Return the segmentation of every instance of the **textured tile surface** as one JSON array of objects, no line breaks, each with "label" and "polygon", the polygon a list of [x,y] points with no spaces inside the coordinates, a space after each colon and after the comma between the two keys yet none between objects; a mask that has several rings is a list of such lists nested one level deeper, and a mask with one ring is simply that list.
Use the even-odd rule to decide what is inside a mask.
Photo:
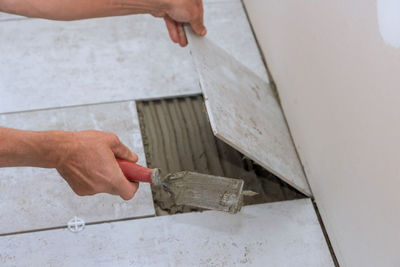
[{"label": "textured tile surface", "polygon": [[[198,77],[187,48],[182,49],[170,41],[163,21],[147,15],[130,16],[67,22],[60,22],[37,19],[2,21],[0,29],[0,50],[3,54],[0,58],[0,113],[55,107],[124,100],[149,98],[200,93]],[[242,62],[261,75],[266,74],[240,1],[235,1],[218,1],[205,3],[205,18],[209,36]]]},{"label": "textured tile surface", "polygon": [[12,20],[16,20],[27,19],[26,17],[20,16],[15,15],[2,12],[0,12],[0,22],[3,21]]},{"label": "textured tile surface", "polygon": [[211,125],[216,136],[232,146],[300,191],[308,195],[311,193],[299,160],[280,106],[273,91],[269,85],[250,70],[219,47],[206,38],[195,37],[189,29],[190,48],[194,57],[200,76],[200,80]]},{"label": "textured tile surface", "polygon": [[307,267],[334,266],[310,199],[268,204],[262,204],[244,207],[240,213],[235,215],[211,211],[200,213],[193,213],[87,226],[83,231],[77,234],[64,229],[0,237],[0,263],[5,265],[34,266],[235,266],[239,265],[256,266],[302,266]]},{"label": "textured tile surface", "polygon": [[226,51],[226,52],[246,66],[265,81],[268,81],[267,73],[254,37],[251,30],[247,17],[240,0],[213,0],[209,2],[206,0],[204,5],[205,19],[205,23],[208,29],[207,38],[211,40]]},{"label": "textured tile surface", "polygon": [[[123,201],[120,197],[103,194],[87,197],[79,197],[70,189],[68,185],[58,174],[55,170],[34,168],[0,168],[0,234],[67,225],[67,221],[75,215],[82,218],[87,222],[91,222],[154,215],[154,210],[150,187],[148,184],[142,184],[134,199],[129,201]],[[67,130],[71,131],[91,129],[107,131],[117,134],[120,138],[130,149],[138,154],[141,164],[145,164],[144,154],[135,106],[134,102],[117,103],[59,109],[0,115],[0,125],[7,127],[34,130]]]},{"label": "textured tile surface", "polygon": [[33,19],[1,22],[0,35],[8,37],[0,43],[2,54],[0,61],[0,112],[16,111],[104,102],[130,99],[162,96],[198,92],[197,78],[193,73],[193,65],[186,49],[181,49],[168,40],[168,36],[161,21],[148,16],[127,16],[67,22],[62,22]]}]

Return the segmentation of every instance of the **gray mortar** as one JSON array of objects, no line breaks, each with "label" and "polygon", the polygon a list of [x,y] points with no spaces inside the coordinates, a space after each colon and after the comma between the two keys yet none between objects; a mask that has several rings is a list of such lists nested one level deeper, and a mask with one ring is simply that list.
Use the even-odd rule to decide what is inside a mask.
[{"label": "gray mortar", "polygon": [[[296,199],[304,197],[303,195],[264,169],[255,164],[233,148],[214,137],[209,123],[202,96],[136,102],[137,106],[148,168],[161,168],[162,175],[186,170],[200,173],[233,178],[240,178],[245,181],[244,190],[249,190],[259,193],[254,196],[244,196],[244,205]],[[176,204],[171,199],[171,192],[167,192],[162,186],[152,186],[153,196],[156,208],[158,214],[171,214],[201,209]]]}]

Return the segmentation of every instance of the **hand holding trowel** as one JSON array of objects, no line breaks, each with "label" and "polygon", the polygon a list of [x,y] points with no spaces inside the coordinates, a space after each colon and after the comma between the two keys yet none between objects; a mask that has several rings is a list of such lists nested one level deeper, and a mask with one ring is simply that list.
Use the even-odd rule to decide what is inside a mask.
[{"label": "hand holding trowel", "polygon": [[209,175],[186,171],[168,174],[162,177],[159,169],[150,169],[131,162],[118,159],[119,166],[128,180],[138,182],[147,182],[156,185],[162,185],[167,191],[171,193],[174,202],[178,205],[188,205],[203,208],[224,211],[234,213],[240,211],[243,201],[243,195],[250,194],[254,194],[254,192],[248,191],[243,191],[244,180],[239,179],[235,179]]}]

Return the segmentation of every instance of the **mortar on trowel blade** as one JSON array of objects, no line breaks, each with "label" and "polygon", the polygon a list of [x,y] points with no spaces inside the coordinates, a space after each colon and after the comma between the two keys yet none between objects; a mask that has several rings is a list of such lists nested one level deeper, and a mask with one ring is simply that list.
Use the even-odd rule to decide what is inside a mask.
[{"label": "mortar on trowel blade", "polygon": [[231,213],[237,213],[241,208],[243,204],[243,195],[247,193],[243,191],[244,181],[241,179],[235,179],[217,176],[203,174],[187,171],[183,171],[162,176],[160,169],[150,169],[131,162],[118,159],[119,166],[128,180],[136,182],[146,182],[155,185],[159,185],[163,186],[165,190],[171,194],[172,201],[177,205],[186,205],[208,209],[223,211]]}]

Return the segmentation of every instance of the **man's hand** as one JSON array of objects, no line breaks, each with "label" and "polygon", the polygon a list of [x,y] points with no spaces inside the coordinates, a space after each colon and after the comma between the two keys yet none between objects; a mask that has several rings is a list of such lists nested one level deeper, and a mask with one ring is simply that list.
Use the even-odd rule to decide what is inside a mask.
[{"label": "man's hand", "polygon": [[187,40],[186,35],[183,28],[183,23],[189,23],[195,33],[201,36],[205,35],[207,31],[204,25],[203,18],[203,7],[202,0],[170,0],[170,6],[167,10],[163,15],[170,37],[173,42],[178,43],[183,47],[187,45]]},{"label": "man's hand", "polygon": [[60,174],[68,183],[74,192],[80,196],[91,195],[98,193],[108,193],[121,196],[124,200],[128,200],[134,197],[139,185],[128,181],[119,167],[116,158],[127,160],[135,163],[138,159],[137,155],[130,151],[119,139],[116,135],[97,131],[84,131],[82,132],[71,133],[71,136],[63,146],[61,150],[60,160],[56,168]]},{"label": "man's hand", "polygon": [[206,29],[203,23],[203,7],[202,0],[106,0],[6,0],[0,0],[0,11],[30,17],[34,17],[57,20],[72,20],[112,16],[135,14],[151,14],[156,17],[160,17],[164,18],[170,37],[174,43],[178,43],[182,46],[187,46],[187,40],[183,27],[183,23],[189,23],[196,34],[203,36],[206,34]]},{"label": "man's hand", "polygon": [[138,159],[137,155],[130,151],[114,134],[96,131],[71,132],[57,131],[48,131],[42,132],[26,131],[11,129],[0,127],[0,167],[26,166],[48,168],[56,168],[60,174],[68,183],[74,192],[81,196],[86,195],[92,195],[98,193],[108,193],[121,196],[125,200],[132,199],[138,188],[138,184],[129,182],[122,172],[115,158],[123,159],[135,163]]}]

